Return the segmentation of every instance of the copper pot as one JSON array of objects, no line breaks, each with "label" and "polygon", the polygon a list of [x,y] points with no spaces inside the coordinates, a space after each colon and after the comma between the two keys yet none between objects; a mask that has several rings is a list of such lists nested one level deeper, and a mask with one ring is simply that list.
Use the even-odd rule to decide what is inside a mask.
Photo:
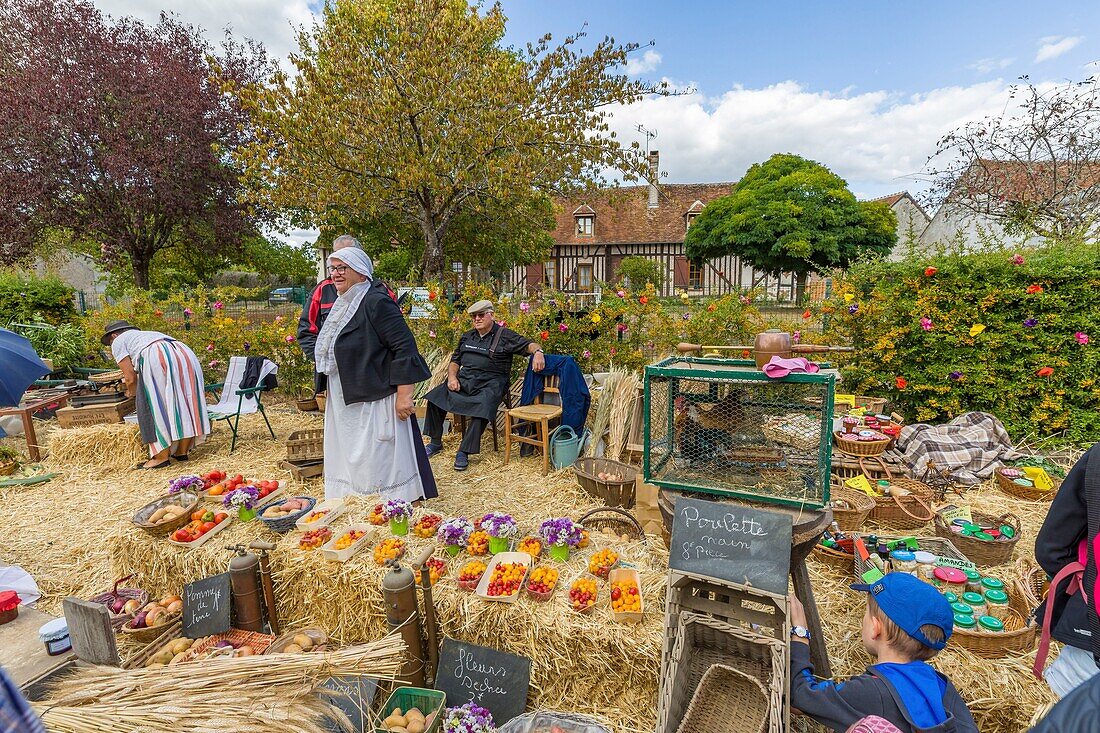
[{"label": "copper pot", "polygon": [[754,343],[754,355],[757,368],[761,368],[769,362],[774,355],[783,358],[790,358],[792,354],[792,346],[790,333],[776,329],[771,329],[757,334]]}]

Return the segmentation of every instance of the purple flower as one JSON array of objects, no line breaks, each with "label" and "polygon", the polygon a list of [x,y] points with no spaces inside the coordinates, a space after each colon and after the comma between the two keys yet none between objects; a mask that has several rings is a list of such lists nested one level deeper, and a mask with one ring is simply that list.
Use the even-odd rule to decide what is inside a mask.
[{"label": "purple flower", "polygon": [[505,538],[513,536],[517,534],[518,528],[514,519],[509,515],[499,512],[491,512],[482,517],[481,528],[485,531],[492,537],[497,538]]},{"label": "purple flower", "polygon": [[960,371],[953,371],[949,374],[949,378],[954,381],[957,381],[961,379],[963,375]]},{"label": "purple flower", "polygon": [[206,351],[210,352],[214,351],[214,347],[215,348],[213,343],[211,343],[206,346]]},{"label": "purple flower", "polygon": [[224,304],[220,301],[216,301],[213,305],[213,309],[220,310],[224,308]]},{"label": "purple flower", "polygon": [[469,536],[474,530],[473,525],[464,516],[447,520],[441,524],[437,532],[437,537],[439,541],[446,545],[464,545],[467,541]]},{"label": "purple flower", "polygon": [[559,323],[559,324],[558,328],[560,332],[564,333],[569,330],[567,329],[569,328],[567,324],[563,323]]},{"label": "purple flower", "polygon": [[433,330],[429,330],[429,337],[432,338],[436,338],[437,333]]},{"label": "purple flower", "polygon": [[933,324],[931,320],[927,317],[921,317],[920,322],[921,328],[926,331],[929,331],[933,329]]},{"label": "purple flower", "polygon": [[204,488],[204,484],[201,478],[195,475],[184,475],[170,481],[168,492],[171,494],[175,494],[181,491],[200,491]]},{"label": "purple flower", "polygon": [[249,485],[244,485],[226,494],[223,500],[224,506],[231,508],[237,508],[252,509],[259,500],[259,491],[256,487]]},{"label": "purple flower", "polygon": [[443,715],[443,725],[442,730],[446,733],[492,733],[496,730],[491,713],[486,709],[471,702],[458,707],[447,708]]},{"label": "purple flower", "polygon": [[686,321],[690,320],[691,315],[687,312],[686,312],[682,314],[682,318],[685,322]]},{"label": "purple flower", "polygon": [[395,520],[406,519],[412,516],[413,512],[413,507],[409,502],[402,499],[392,499],[384,502],[382,514],[388,520]]},{"label": "purple flower", "polygon": [[855,315],[858,311],[859,309],[859,305],[857,304],[853,304],[848,307],[848,310],[849,314]]},{"label": "purple flower", "polygon": [[183,310],[184,315],[186,316],[190,316],[194,313],[193,312],[191,308],[187,307]]},{"label": "purple flower", "polygon": [[251,347],[251,346],[250,342],[244,342],[243,346],[243,350],[245,351],[249,351]]},{"label": "purple flower", "polygon": [[1033,318],[1029,318],[1023,321],[1023,326],[1028,327],[1026,328],[1031,328],[1035,327],[1038,323],[1037,319]]},{"label": "purple flower", "polygon": [[626,324],[620,323],[617,326],[617,331],[620,333],[624,333],[627,329],[627,328]]},{"label": "purple flower", "polygon": [[290,344],[295,342],[296,339],[294,335],[287,335],[285,338],[286,343]]},{"label": "purple flower", "polygon": [[590,359],[592,355],[590,351],[590,350],[585,349],[582,353],[582,358],[585,359]]},{"label": "purple flower", "polygon": [[792,333],[792,342],[796,344],[800,343],[801,336],[801,332],[797,330]]},{"label": "purple flower", "polygon": [[527,313],[530,309],[530,304],[525,301],[521,301],[519,305],[520,312]]},{"label": "purple flower", "polygon": [[541,524],[539,531],[540,536],[550,545],[566,545],[570,547],[576,547],[582,539],[582,528],[567,517],[553,519],[548,519]]}]

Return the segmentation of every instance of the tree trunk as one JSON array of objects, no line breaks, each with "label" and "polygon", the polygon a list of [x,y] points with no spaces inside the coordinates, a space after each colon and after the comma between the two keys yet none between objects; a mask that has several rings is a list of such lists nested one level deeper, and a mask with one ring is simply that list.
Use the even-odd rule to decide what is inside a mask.
[{"label": "tree trunk", "polygon": [[807,287],[808,273],[804,272],[800,272],[796,274],[796,282],[795,287],[794,302],[799,305],[802,305],[806,294]]},{"label": "tree trunk", "polygon": [[432,223],[422,223],[422,229],[425,245],[422,263],[424,277],[426,281],[442,281],[445,273],[445,264],[441,240],[438,232]]},{"label": "tree trunk", "polygon": [[131,257],[132,266],[135,284],[139,289],[145,290],[149,290],[150,284],[149,274],[150,272],[151,256],[144,253],[134,252]]}]

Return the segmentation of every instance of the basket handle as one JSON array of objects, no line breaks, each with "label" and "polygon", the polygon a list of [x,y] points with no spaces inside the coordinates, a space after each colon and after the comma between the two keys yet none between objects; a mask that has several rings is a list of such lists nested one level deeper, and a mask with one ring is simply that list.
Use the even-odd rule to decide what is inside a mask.
[{"label": "basket handle", "polygon": [[586,519],[592,518],[596,514],[607,512],[614,513],[620,515],[631,523],[644,541],[645,533],[642,527],[636,518],[629,512],[620,508],[614,507],[602,507],[590,511],[585,514],[579,519],[577,523],[583,525]]},{"label": "basket handle", "polygon": [[925,522],[932,520],[937,514],[915,494],[911,494],[912,499],[922,507],[927,512],[927,516],[922,517],[909,511],[899,499],[896,494],[891,493],[891,498],[903,512],[913,519],[918,521]]},{"label": "basket handle", "polygon": [[877,461],[883,473],[886,475],[887,479],[892,479],[895,477],[887,465],[880,456],[871,456],[867,457],[861,455],[858,459],[858,463],[862,472],[866,474],[870,472],[864,464],[864,460],[867,458],[872,458]]},{"label": "basket handle", "polygon": [[132,573],[124,577],[115,580],[112,589],[113,594],[117,595],[118,589],[121,584],[135,577],[137,573]]}]

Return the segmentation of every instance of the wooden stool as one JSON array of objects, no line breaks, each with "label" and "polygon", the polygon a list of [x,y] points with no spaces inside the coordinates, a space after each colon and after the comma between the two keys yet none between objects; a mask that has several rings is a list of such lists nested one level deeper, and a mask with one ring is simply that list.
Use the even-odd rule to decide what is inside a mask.
[{"label": "wooden stool", "polygon": [[675,499],[679,496],[741,505],[792,516],[792,543],[790,571],[795,595],[805,607],[808,628],[811,634],[810,643],[811,660],[819,677],[831,677],[831,667],[828,659],[821,621],[814,597],[805,560],[833,520],[831,508],[817,509],[805,509],[732,499],[703,493],[660,489],[658,502],[664,522],[666,533],[671,533]]},{"label": "wooden stool", "polygon": [[[550,422],[561,417],[563,408],[559,405],[543,404],[539,396],[533,404],[505,410],[505,465],[509,462],[513,442],[535,446],[541,449],[543,459],[542,474],[547,476],[549,469],[549,450]],[[543,393],[551,393],[560,394],[557,377],[546,377]],[[515,430],[527,430],[530,426],[534,427],[535,437],[519,434]]]}]

